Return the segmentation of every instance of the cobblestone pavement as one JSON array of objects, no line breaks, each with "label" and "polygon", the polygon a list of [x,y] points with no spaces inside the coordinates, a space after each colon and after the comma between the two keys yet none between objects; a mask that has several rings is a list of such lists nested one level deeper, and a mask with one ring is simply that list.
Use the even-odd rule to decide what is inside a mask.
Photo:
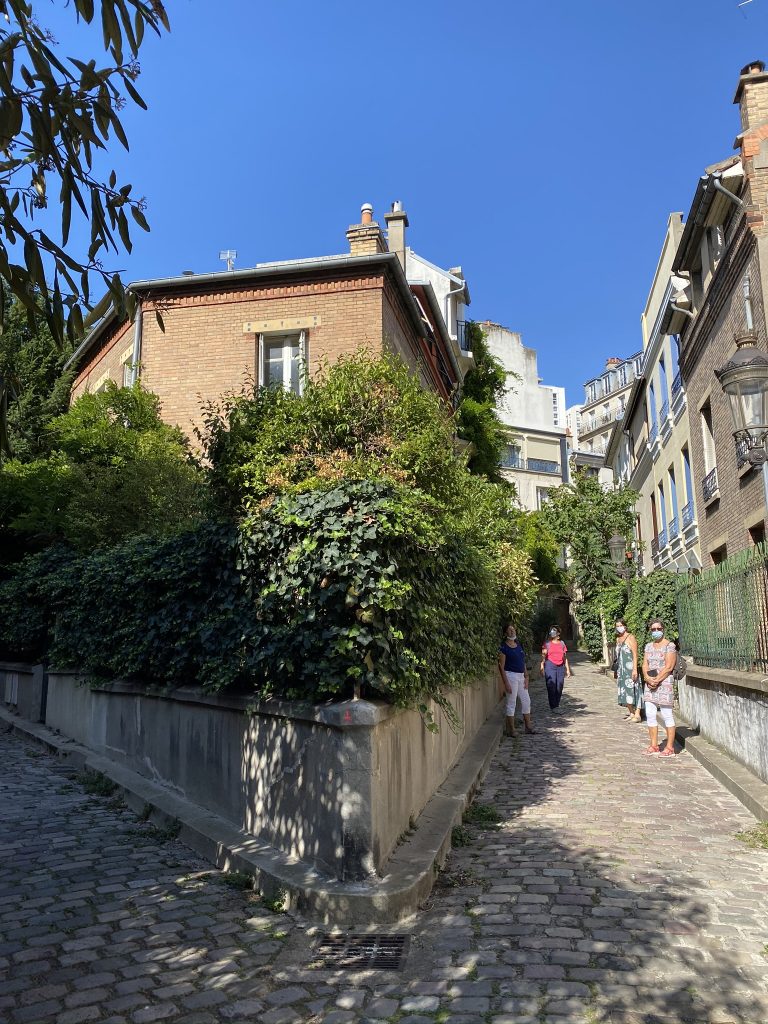
[{"label": "cobblestone pavement", "polygon": [[768,851],[748,849],[734,834],[756,823],[688,754],[662,761],[640,755],[648,737],[644,727],[622,723],[612,682],[580,662],[558,714],[549,714],[541,683],[533,683],[539,736],[504,740],[477,800],[499,811],[499,827],[467,824],[426,908],[404,931],[411,935],[411,950],[402,972],[333,973],[309,968],[319,930],[287,915],[273,913],[251,894],[225,884],[222,875],[104,795],[88,794],[63,764],[13,736],[0,735],[0,1021],[4,1024],[76,1024],[84,1021],[136,1024],[168,1020],[185,1024],[398,1022],[402,1024],[618,1024],[767,1022],[768,1012]]}]

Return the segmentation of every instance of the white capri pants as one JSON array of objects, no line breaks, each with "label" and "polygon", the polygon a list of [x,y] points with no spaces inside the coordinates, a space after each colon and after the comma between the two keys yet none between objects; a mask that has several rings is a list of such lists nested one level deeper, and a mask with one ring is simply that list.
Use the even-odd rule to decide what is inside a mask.
[{"label": "white capri pants", "polygon": [[[653,702],[646,701],[645,706],[646,722],[647,726],[652,728],[657,726],[657,706]],[[666,707],[660,707],[658,710],[660,711],[665,727],[669,728],[675,726],[672,708]]]},{"label": "white capri pants", "polygon": [[509,688],[506,695],[506,716],[511,717],[515,716],[516,703],[519,695],[522,713],[525,715],[531,713],[531,702],[529,693],[525,686],[525,674],[505,671],[505,674]]}]

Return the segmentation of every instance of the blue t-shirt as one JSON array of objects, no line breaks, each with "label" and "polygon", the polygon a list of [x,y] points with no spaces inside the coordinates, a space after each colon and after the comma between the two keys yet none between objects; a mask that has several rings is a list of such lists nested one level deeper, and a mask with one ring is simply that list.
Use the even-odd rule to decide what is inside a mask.
[{"label": "blue t-shirt", "polygon": [[518,642],[514,648],[510,646],[504,641],[499,649],[505,656],[505,663],[504,667],[505,671],[517,673],[524,673],[525,669],[525,654],[523,648]]}]

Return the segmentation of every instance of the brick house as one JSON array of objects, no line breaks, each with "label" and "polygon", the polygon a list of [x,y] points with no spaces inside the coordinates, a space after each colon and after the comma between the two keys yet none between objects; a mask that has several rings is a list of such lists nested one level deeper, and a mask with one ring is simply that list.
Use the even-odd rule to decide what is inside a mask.
[{"label": "brick house", "polygon": [[698,516],[702,561],[704,568],[765,538],[766,511],[762,476],[735,446],[729,405],[713,372],[734,354],[736,337],[754,331],[758,347],[766,348],[766,317],[768,281],[768,76],[761,61],[746,66],[741,73],[734,100],[740,106],[741,130],[734,144],[739,153],[707,168],[699,180],[672,267],[672,285],[660,327],[665,334],[679,335],[679,365],[687,396],[690,430],[691,468]]},{"label": "brick house", "polygon": [[[349,253],[338,255],[259,264],[252,268],[139,281],[130,286],[140,301],[134,322],[121,321],[111,312],[95,326],[70,359],[77,373],[72,392],[74,399],[87,390],[98,391],[109,378],[124,386],[140,376],[143,384],[161,397],[163,417],[189,434],[201,423],[201,404],[252,382],[301,390],[302,364],[312,373],[320,364],[364,347],[374,354],[390,351],[399,355],[427,386],[452,403],[472,355],[462,351],[459,328],[470,296],[459,267],[446,272],[414,255],[405,245],[406,214],[397,202],[386,216],[387,238],[372,217],[372,206],[363,205],[360,222],[348,228]],[[163,321],[164,333],[155,314],[159,311]]]}]

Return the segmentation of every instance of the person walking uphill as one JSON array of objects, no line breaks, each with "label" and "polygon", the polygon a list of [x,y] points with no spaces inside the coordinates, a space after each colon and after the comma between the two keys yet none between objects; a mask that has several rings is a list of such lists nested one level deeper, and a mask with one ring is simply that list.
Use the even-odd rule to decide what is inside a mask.
[{"label": "person walking uphill", "polygon": [[544,675],[547,688],[550,710],[553,711],[560,705],[565,677],[571,677],[571,671],[567,656],[567,648],[560,638],[560,631],[558,627],[552,626],[549,631],[549,639],[543,644],[542,651],[541,670]]},{"label": "person walking uphill", "polygon": [[529,677],[525,659],[524,649],[517,639],[515,627],[511,623],[506,628],[505,635],[499,650],[499,668],[503,687],[506,694],[506,706],[505,733],[509,736],[515,736],[515,715],[516,703],[519,695],[525,726],[525,732],[531,734],[535,733],[531,719],[531,702],[529,692]]},{"label": "person walking uphill", "polygon": [[[645,645],[642,669],[645,685],[643,694],[650,742],[644,753],[666,757],[674,756],[675,723],[672,710],[674,702],[674,686],[673,677],[677,656],[676,645],[665,637],[663,623],[655,618],[651,624],[651,642]],[[663,751],[659,750],[658,741],[657,711],[660,711],[666,728],[666,744]]]}]

